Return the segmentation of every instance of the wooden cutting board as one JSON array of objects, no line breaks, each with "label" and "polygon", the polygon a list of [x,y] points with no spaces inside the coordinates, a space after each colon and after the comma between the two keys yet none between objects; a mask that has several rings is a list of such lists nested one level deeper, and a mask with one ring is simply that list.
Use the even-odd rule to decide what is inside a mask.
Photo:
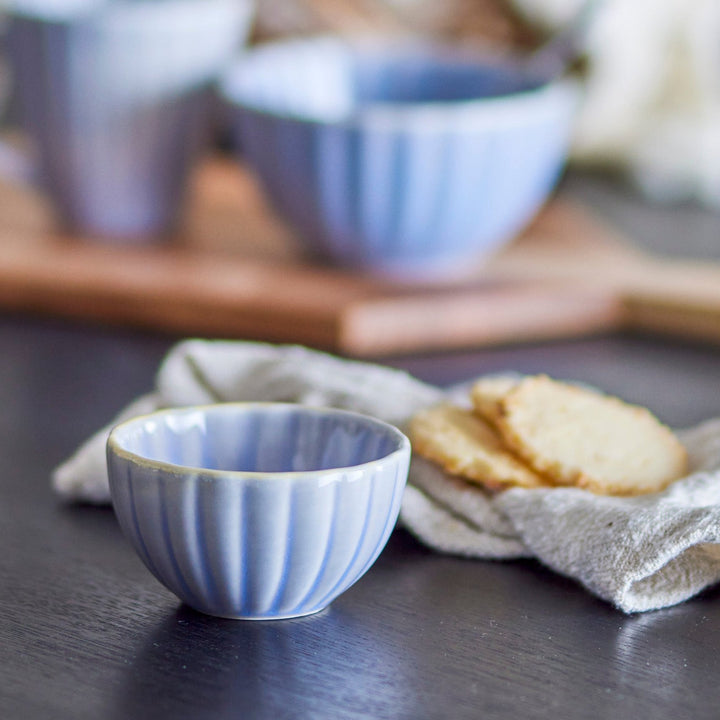
[{"label": "wooden cutting board", "polygon": [[[228,160],[212,160],[198,170],[188,201],[182,233],[162,244],[110,245],[92,239],[61,236],[54,232],[54,217],[41,197],[29,189],[0,184],[0,307],[140,326],[181,334],[304,343],[352,355],[374,355],[543,339],[606,330],[628,322],[652,327],[666,317],[672,304],[678,328],[688,331],[688,314],[701,320],[695,329],[700,334],[720,337],[720,270],[689,266],[679,270],[686,283],[679,292],[677,267],[638,254],[580,208],[553,201],[530,228],[509,247],[461,280],[430,286],[400,285],[307,263],[294,235],[270,212],[250,175]],[[701,275],[705,292],[697,293]],[[648,281],[648,268],[656,281]]]}]

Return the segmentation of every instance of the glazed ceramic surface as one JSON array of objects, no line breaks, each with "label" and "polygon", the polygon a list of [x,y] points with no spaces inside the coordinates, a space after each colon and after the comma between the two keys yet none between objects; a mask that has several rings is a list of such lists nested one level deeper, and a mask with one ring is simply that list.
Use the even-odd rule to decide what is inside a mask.
[{"label": "glazed ceramic surface", "polygon": [[213,99],[211,82],[243,41],[249,25],[252,7],[250,0],[164,0],[160,2],[109,2],[102,0],[8,0],[7,45],[23,124],[36,150],[38,180],[54,202],[64,224],[83,233],[111,238],[127,238],[165,233],[173,228],[183,197],[189,171],[207,133]]},{"label": "glazed ceramic surface", "polygon": [[229,404],[164,411],[125,422],[113,430],[108,442],[108,467],[113,505],[122,529],[149,570],[174,594],[198,611],[229,618],[270,619],[307,615],[323,609],[367,571],[382,550],[396,522],[407,475],[410,452],[409,440],[393,426],[351,412],[281,404]]},{"label": "glazed ceramic surface", "polygon": [[441,274],[481,258],[512,238],[533,216],[554,187],[564,165],[578,96],[577,86],[567,82],[540,85],[536,79],[446,48],[409,46],[392,49],[381,46],[348,45],[336,40],[320,38],[279,42],[250,51],[223,77],[222,93],[232,112],[241,155],[252,165],[277,209],[293,224],[315,255],[346,266],[402,276]]}]

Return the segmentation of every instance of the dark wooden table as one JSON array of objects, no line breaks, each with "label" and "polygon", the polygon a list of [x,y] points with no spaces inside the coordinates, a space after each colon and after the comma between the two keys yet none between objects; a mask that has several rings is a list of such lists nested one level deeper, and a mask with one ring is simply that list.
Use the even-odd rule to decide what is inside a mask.
[{"label": "dark wooden table", "polygon": [[[111,509],[63,505],[51,492],[48,479],[52,468],[134,396],[151,388],[154,370],[174,338],[24,317],[0,316],[0,679],[0,716],[3,720],[189,718],[654,718],[716,718],[720,716],[720,588],[713,588],[679,607],[628,617],[535,562],[479,562],[433,554],[399,528],[372,570],[323,614],[302,620],[248,623],[208,618],[183,607],[149,575],[120,533]],[[720,414],[720,350],[652,338],[613,336],[601,338],[392,360],[424,379],[444,384],[503,368],[584,380],[647,405],[673,425],[686,425]],[[720,257],[720,217],[688,207],[670,211],[645,207],[609,181],[575,175],[563,191],[588,200],[640,241],[663,251]]]}]

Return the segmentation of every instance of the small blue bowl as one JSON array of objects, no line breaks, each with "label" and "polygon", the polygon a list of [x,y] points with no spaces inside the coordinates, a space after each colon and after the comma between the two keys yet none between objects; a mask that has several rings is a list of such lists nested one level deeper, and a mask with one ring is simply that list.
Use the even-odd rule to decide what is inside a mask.
[{"label": "small blue bowl", "polygon": [[398,429],[377,420],[346,411],[271,403],[231,403],[167,410],[125,421],[113,430],[106,445],[112,503],[122,529],[151,573],[181,600],[202,613],[240,619],[276,619],[302,616],[320,611],[354,583],[370,568],[384,547],[397,520],[410,457],[410,442]]},{"label": "small blue bowl", "polygon": [[296,228],[313,256],[350,268],[411,279],[431,278],[465,269],[514,237],[535,214],[557,182],[565,161],[579,93],[576,84],[565,80],[549,84],[500,64],[446,48],[416,45],[397,48],[375,45],[352,45],[335,38],[275,42],[249,51],[222,77],[221,93],[229,108],[241,155],[256,172],[279,213]]}]

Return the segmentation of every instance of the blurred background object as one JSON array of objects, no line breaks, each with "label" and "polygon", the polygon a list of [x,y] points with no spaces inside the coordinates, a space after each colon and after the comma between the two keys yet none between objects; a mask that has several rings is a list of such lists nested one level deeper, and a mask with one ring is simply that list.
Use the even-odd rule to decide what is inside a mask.
[{"label": "blurred background object", "polygon": [[[427,219],[431,206],[457,209],[461,195],[427,154],[408,171],[397,172],[413,155],[411,141],[388,150],[414,123],[382,93],[368,104],[381,121],[367,137],[345,117],[332,129],[336,154],[321,164],[332,173],[321,180],[303,162],[303,149],[316,146],[288,139],[279,128],[296,122],[307,136],[313,123],[301,117],[318,98],[333,94],[328,78],[341,69],[331,57],[318,76],[302,76],[299,56],[281,72],[271,71],[255,80],[268,91],[289,79],[294,107],[282,106],[260,134],[245,133],[239,161],[209,153],[193,175],[173,248],[94,247],[78,234],[62,236],[49,224],[46,197],[15,184],[0,184],[0,302],[6,306],[150,325],[181,332],[299,341],[338,346],[355,353],[466,345],[499,340],[519,340],[545,333],[587,332],[627,322],[628,278],[597,270],[588,253],[617,246],[610,232],[567,205],[579,181],[606,187],[630,205],[635,202],[625,186],[590,173],[572,175],[561,198],[553,197],[533,224],[479,268],[471,263],[440,283],[407,285],[385,276],[354,274],[306,262],[298,236],[304,222],[321,211],[316,184],[335,197],[328,236],[341,239],[345,229],[337,218],[348,220],[353,252],[380,227],[397,240],[407,225],[443,240],[439,226]],[[654,198],[717,201],[715,80],[718,73],[715,6],[703,0],[452,0],[260,0],[252,33],[252,57],[266,50],[270,37],[297,44],[321,33],[389,45],[442,46],[458,53],[480,55],[514,68],[569,26],[589,1],[596,12],[581,45],[585,56],[571,71],[585,81],[581,116],[573,124],[572,159],[579,164],[621,168]],[[543,131],[461,154],[456,164],[488,169],[487,180],[474,180],[472,213],[501,216],[523,194],[516,178],[528,176],[529,158],[556,149],[560,119],[551,131]],[[675,269],[657,262],[633,263],[612,261],[644,282],[640,290],[647,296],[650,280],[660,280],[663,301],[670,291],[704,313],[717,307],[715,267],[701,284],[694,266],[680,284]],[[156,124],[139,121],[125,136],[108,168],[125,174],[127,160],[139,157],[147,180],[164,167],[176,168],[166,177],[176,188],[189,164],[181,151],[167,167],[148,148],[146,132]],[[144,81],[98,84],[98,68],[74,52],[75,93],[97,113],[100,95],[148,91]],[[167,50],[159,43],[153,58],[181,69],[209,47],[188,39]],[[162,11],[183,0],[76,0],[108,10]],[[191,113],[177,112],[154,128],[160,147],[173,149]],[[38,115],[45,123],[68,93],[62,62],[48,65],[53,112]],[[250,63],[251,53],[231,50],[204,79],[207,88],[229,68]],[[526,269],[520,276],[492,278],[493,261],[515,255]],[[532,197],[531,212],[546,197],[558,172],[557,155]],[[163,194],[140,184],[124,183],[152,209]],[[74,162],[61,131],[46,134],[60,149],[61,165]],[[88,155],[95,145],[93,132],[75,133],[73,143]],[[102,172],[78,194],[85,202],[107,179]],[[236,0],[184,0],[186,7],[207,8],[224,1],[238,8]],[[67,7],[72,0],[21,0],[39,6]],[[286,223],[264,201],[284,202]],[[427,104],[437,120],[445,103],[437,97]],[[384,181],[409,192],[395,202]],[[261,171],[264,194],[248,168],[251,160]],[[31,91],[31,82],[15,82],[15,98]],[[21,49],[39,67],[40,54],[21,42]],[[443,142],[435,142],[437,156],[455,157]],[[580,198],[602,208],[602,192]],[[227,117],[218,113],[219,134],[224,138]],[[538,119],[534,107],[514,119]],[[425,183],[427,192],[413,195],[412,185]],[[497,103],[513,102],[524,93],[511,93]],[[528,152],[527,143],[539,137],[538,151]],[[407,255],[397,265],[414,272]],[[667,303],[655,316],[667,323]],[[507,240],[520,225],[506,224]],[[106,113],[108,127],[122,114]],[[504,116],[498,125],[517,130]],[[276,178],[294,174],[289,186]],[[365,175],[377,179],[364,191]],[[588,308],[581,318],[567,311]],[[547,277],[560,266],[564,277]],[[675,326],[688,326],[685,315]]]},{"label": "blurred background object", "polygon": [[[720,3],[715,0],[601,0],[585,40],[585,99],[578,119],[571,159],[578,165],[622,169],[648,197],[661,201],[693,200],[720,208]],[[378,33],[441,39],[504,52],[530,50],[571,21],[586,0],[342,0],[259,0],[257,38],[322,31],[356,34]]]},{"label": "blurred background object", "polygon": [[13,0],[7,7],[6,41],[20,125],[33,142],[35,177],[53,201],[66,228],[93,236],[122,239],[156,237],[174,230],[185,192],[188,177],[212,125],[212,83],[223,66],[238,49],[249,28],[251,6],[248,0],[163,0],[159,2],[105,2],[101,0]]},{"label": "blurred background object", "polygon": [[[694,200],[720,208],[720,4],[715,0],[598,0],[598,10],[586,36],[584,73],[585,99],[578,119],[572,149],[572,160],[578,165],[620,168],[650,197],[661,201]],[[586,0],[355,0],[258,0],[252,42],[281,37],[332,32],[345,35],[385,35],[438,40],[504,54],[530,51],[571,21]],[[34,0],[33,7],[67,5],[71,0]],[[0,67],[0,107],[3,99],[4,73]],[[164,3],[129,2],[138,6]],[[123,4],[120,0],[103,4]],[[18,0],[5,4],[11,8]]]},{"label": "blurred background object", "polygon": [[[586,40],[588,67],[584,108],[578,121],[574,152],[577,161],[593,164],[609,164],[626,168],[638,185],[651,197],[660,200],[682,200],[691,198],[720,208],[720,4],[715,0],[604,0]],[[549,29],[556,28],[573,15],[582,0],[511,0],[527,19]]]},{"label": "blurred background object", "polygon": [[347,268],[409,281],[457,278],[476,271],[479,262],[515,238],[547,200],[564,167],[578,96],[576,84],[536,75],[534,70],[441,43],[341,40],[330,36],[272,42],[249,52],[227,73],[221,88],[232,109],[244,159],[258,175],[275,207],[292,225],[317,260],[329,261]]},{"label": "blurred background object", "polygon": [[3,13],[4,6],[0,6],[0,128],[8,121],[9,92],[10,88],[9,75],[6,58],[2,52],[6,30],[6,19]]}]

